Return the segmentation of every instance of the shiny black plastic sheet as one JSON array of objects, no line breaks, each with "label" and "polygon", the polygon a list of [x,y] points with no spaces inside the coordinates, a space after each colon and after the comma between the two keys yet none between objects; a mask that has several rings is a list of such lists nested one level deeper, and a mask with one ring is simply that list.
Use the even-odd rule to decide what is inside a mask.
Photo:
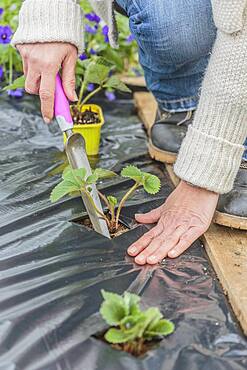
[{"label": "shiny black plastic sheet", "polygon": [[[60,174],[66,163],[61,135],[56,125],[46,126],[41,120],[37,101],[29,96],[22,100],[0,99],[0,182],[0,370],[138,370],[145,369],[160,370],[247,370],[247,344],[213,271],[200,242],[196,242],[189,251],[176,260],[166,260],[161,266],[149,267],[138,267],[126,253],[126,248],[147,230],[147,226],[137,226],[132,219],[135,213],[149,210],[156,205],[161,204],[171,191],[170,182],[162,166],[150,160],[147,154],[145,133],[134,112],[132,100],[122,100],[112,104],[105,104],[106,125],[104,125],[100,157],[91,159],[92,166],[105,167],[119,172],[125,164],[134,164],[159,176],[163,184],[161,193],[152,199],[141,190],[130,200],[123,213],[123,219],[132,229],[118,238],[111,241],[70,221],[79,217],[84,212],[80,198],[62,200],[56,204],[51,204],[49,200],[50,191],[59,180]],[[94,339],[92,335],[104,329],[105,325],[97,312],[102,300],[100,293],[101,288],[121,293],[127,290],[142,295],[143,306],[158,306],[166,317],[174,321],[176,330],[174,334],[164,339],[159,346],[142,358],[135,358],[125,353],[114,350],[104,343]],[[107,180],[100,186],[105,193],[120,196],[131,185],[129,181],[119,178]]]}]

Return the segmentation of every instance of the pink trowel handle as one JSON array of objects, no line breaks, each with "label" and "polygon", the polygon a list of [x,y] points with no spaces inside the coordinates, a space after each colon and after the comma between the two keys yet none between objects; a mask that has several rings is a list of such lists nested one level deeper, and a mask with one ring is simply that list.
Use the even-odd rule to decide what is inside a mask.
[{"label": "pink trowel handle", "polygon": [[72,117],[70,112],[70,108],[68,100],[63,89],[61,78],[59,74],[57,74],[56,79],[55,95],[55,99],[54,108],[55,116],[62,131],[72,130],[73,126],[73,122]]}]

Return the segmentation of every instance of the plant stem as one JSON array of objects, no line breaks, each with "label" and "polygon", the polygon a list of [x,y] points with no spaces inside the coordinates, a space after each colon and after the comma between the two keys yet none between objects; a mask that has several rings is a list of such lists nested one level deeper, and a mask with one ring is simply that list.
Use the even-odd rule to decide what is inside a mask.
[{"label": "plant stem", "polygon": [[107,207],[109,209],[110,209],[110,205],[107,199],[103,193],[101,193],[98,189],[97,191],[100,197],[103,201]]},{"label": "plant stem", "polygon": [[85,80],[83,80],[80,90],[79,94],[79,98],[77,104],[78,109],[80,107],[84,92],[85,88]]},{"label": "plant stem", "polygon": [[106,222],[109,228],[110,224],[109,221],[105,215],[99,210],[95,204],[91,195],[86,189],[81,189],[81,190],[87,197],[93,207],[98,215],[100,215]]},{"label": "plant stem", "polygon": [[[95,95],[103,88],[102,86],[98,86],[97,88],[87,95],[84,99],[80,104],[82,106],[84,105]],[[80,102],[80,99],[79,100]]]},{"label": "plant stem", "polygon": [[98,189],[98,193],[100,197],[103,201],[107,207],[111,215],[111,218],[112,222],[115,222],[115,210],[113,206],[111,206],[111,205],[107,199],[104,194],[102,194]]},{"label": "plant stem", "polygon": [[120,214],[123,206],[128,198],[129,198],[140,185],[141,184],[135,183],[133,187],[130,189],[129,190],[123,197],[119,204],[119,205],[116,216],[116,230],[118,227]]},{"label": "plant stem", "polygon": [[13,54],[12,47],[10,47],[9,50],[9,84],[11,85],[13,81]]}]

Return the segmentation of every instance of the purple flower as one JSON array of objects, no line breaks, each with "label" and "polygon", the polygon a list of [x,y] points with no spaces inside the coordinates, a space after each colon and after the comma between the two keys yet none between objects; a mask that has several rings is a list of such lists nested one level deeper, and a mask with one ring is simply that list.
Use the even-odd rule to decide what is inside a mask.
[{"label": "purple flower", "polygon": [[8,26],[0,26],[0,43],[2,44],[6,44],[10,43],[12,34],[12,31],[10,27]]},{"label": "purple flower", "polygon": [[83,53],[79,56],[79,59],[83,61],[84,60],[88,59],[88,58],[85,52]]},{"label": "purple flower", "polygon": [[8,95],[12,97],[19,98],[23,96],[24,90],[23,88],[19,88],[15,90],[8,90]]},{"label": "purple flower", "polygon": [[111,102],[116,100],[116,96],[114,92],[106,91],[105,90],[105,95],[107,99]]},{"label": "purple flower", "polygon": [[109,41],[109,36],[108,38],[109,28],[106,24],[102,29],[102,33],[104,36],[104,40],[107,44]]},{"label": "purple flower", "polygon": [[0,67],[0,80],[3,79],[4,73],[3,67],[1,65]]},{"label": "purple flower", "polygon": [[93,91],[95,86],[94,85],[93,83],[89,83],[87,86],[87,90],[88,92],[92,92]]},{"label": "purple flower", "polygon": [[3,8],[0,8],[0,16],[3,14],[4,10]]},{"label": "purple flower", "polygon": [[135,39],[133,35],[131,33],[126,39],[127,42],[130,43],[134,41]]},{"label": "purple flower", "polygon": [[99,16],[98,16],[93,12],[85,14],[85,18],[92,22],[99,23],[100,21],[101,20]]},{"label": "purple flower", "polygon": [[94,25],[96,26],[92,27],[86,24],[85,27],[85,31],[88,33],[92,34],[96,34],[97,32],[98,26]]},{"label": "purple flower", "polygon": [[97,52],[92,48],[90,48],[89,53],[92,55],[97,55]]}]

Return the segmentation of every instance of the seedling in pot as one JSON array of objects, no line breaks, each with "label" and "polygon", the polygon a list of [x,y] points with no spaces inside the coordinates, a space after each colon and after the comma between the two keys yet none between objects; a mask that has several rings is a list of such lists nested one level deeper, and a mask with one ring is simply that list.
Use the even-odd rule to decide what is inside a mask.
[{"label": "seedling in pot", "polygon": [[[77,78],[80,82],[81,86],[80,88],[79,99],[77,104],[72,106],[72,112],[73,116],[74,124],[89,124],[100,123],[100,118],[97,113],[93,111],[90,108],[84,111],[83,111],[82,107],[90,101],[93,97],[101,91],[105,89],[108,93],[112,93],[116,90],[126,93],[131,93],[131,90],[116,76],[111,74],[116,66],[109,61],[102,57],[93,57],[91,60],[78,61],[76,70]],[[86,94],[84,93],[89,90],[89,93]]]},{"label": "seedling in pot", "polygon": [[116,236],[121,228],[120,219],[120,215],[124,205],[137,189],[142,187],[148,194],[153,195],[159,192],[161,184],[158,177],[149,173],[141,171],[141,170],[134,166],[128,166],[122,169],[121,174],[122,178],[127,178],[133,180],[134,182],[130,189],[125,194],[120,201],[115,197],[111,195],[107,196],[99,192],[100,197],[107,207],[107,214],[102,213],[96,206],[91,196],[91,190],[90,186],[93,184],[97,184],[98,181],[108,177],[117,176],[114,172],[98,168],[94,170],[91,176],[86,177],[86,169],[83,168],[74,170],[70,167],[68,167],[63,171],[62,180],[53,190],[50,198],[52,202],[55,202],[66,195],[71,195],[82,192],[87,196],[98,215],[106,221],[110,232],[112,236]]},{"label": "seedling in pot", "polygon": [[157,341],[174,332],[175,328],[173,323],[170,321],[165,319],[158,308],[152,307],[145,310],[140,310],[140,296],[126,292],[125,292],[123,296],[101,290],[104,300],[100,309],[101,315],[106,322],[110,327],[100,338],[111,344],[113,348],[125,351],[135,356],[139,356],[144,354],[155,345],[157,345]]}]

